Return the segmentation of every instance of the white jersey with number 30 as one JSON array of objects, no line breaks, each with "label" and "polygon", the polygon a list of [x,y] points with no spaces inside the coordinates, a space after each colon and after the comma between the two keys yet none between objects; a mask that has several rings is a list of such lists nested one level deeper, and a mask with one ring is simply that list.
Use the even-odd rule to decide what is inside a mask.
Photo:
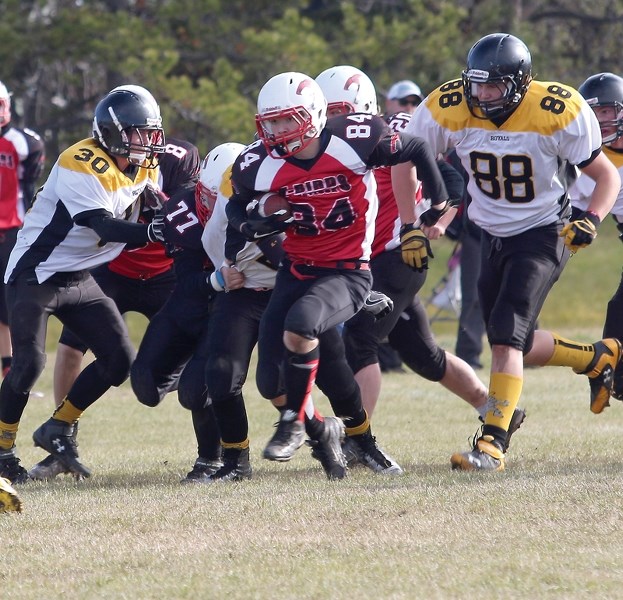
[{"label": "white jersey with number 30", "polygon": [[461,79],[441,85],[418,107],[405,131],[423,138],[430,143],[435,153],[444,153],[454,147],[469,176],[467,190],[473,199],[468,210],[469,218],[493,236],[507,237],[556,222],[560,218],[561,203],[578,172],[573,166],[587,162],[602,146],[599,124],[592,110],[576,90],[560,83],[532,81],[525,96],[513,113],[498,127],[491,120],[475,118],[470,112],[464,97]]}]

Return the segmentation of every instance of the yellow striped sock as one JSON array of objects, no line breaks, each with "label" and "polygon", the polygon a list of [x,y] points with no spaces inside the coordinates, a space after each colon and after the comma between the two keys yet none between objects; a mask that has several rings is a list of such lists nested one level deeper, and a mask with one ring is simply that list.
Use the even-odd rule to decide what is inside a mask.
[{"label": "yellow striped sock", "polygon": [[236,443],[227,443],[221,440],[221,446],[225,449],[234,449],[243,450],[249,447],[250,443],[249,438],[246,438],[244,441]]},{"label": "yellow striped sock", "polygon": [[78,421],[83,412],[83,410],[76,408],[66,397],[53,414],[53,418],[60,421],[72,424]]},{"label": "yellow striped sock", "polygon": [[19,426],[19,422],[11,424],[0,421],[0,449],[4,450],[8,450],[14,446],[17,433]]},{"label": "yellow striped sock", "polygon": [[488,403],[485,424],[495,426],[507,431],[514,411],[519,401],[522,389],[523,382],[523,378],[505,373],[492,373],[490,378]]},{"label": "yellow striped sock", "polygon": [[547,362],[545,366],[567,366],[571,367],[577,372],[581,372],[585,370],[593,359],[595,352],[593,344],[583,344],[570,340],[561,337],[553,333],[554,343],[554,350],[553,354]]}]

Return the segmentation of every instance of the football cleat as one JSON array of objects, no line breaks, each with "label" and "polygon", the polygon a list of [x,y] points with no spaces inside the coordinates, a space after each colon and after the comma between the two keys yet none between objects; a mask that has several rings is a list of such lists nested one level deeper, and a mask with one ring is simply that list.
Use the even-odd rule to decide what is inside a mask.
[{"label": "football cleat", "polygon": [[299,420],[287,420],[281,419],[276,424],[276,430],[273,436],[266,446],[263,452],[263,458],[273,461],[284,462],[289,461],[297,450],[304,444],[305,438],[305,430],[304,423]]},{"label": "football cleat", "polygon": [[593,413],[598,414],[602,412],[609,404],[609,399],[613,389],[615,370],[621,360],[622,354],[622,350],[621,343],[616,338],[609,338],[594,343],[595,354],[593,359],[582,373],[588,376],[590,387],[590,409]]},{"label": "football cleat", "polygon": [[347,466],[345,457],[342,449],[342,445],[344,438],[344,425],[340,418],[334,417],[325,417],[323,431],[319,439],[306,441],[312,448],[312,455],[320,461],[327,476],[330,480],[339,479],[344,479],[347,475]]},{"label": "football cleat", "polygon": [[349,442],[348,452],[356,454],[357,462],[371,469],[373,472],[388,475],[399,475],[403,473],[402,469],[394,460],[377,446],[376,439],[372,434],[370,427],[363,434],[350,436],[346,438]]},{"label": "football cleat", "polygon": [[195,483],[205,483],[210,475],[214,474],[223,466],[223,462],[219,460],[210,460],[200,457],[198,457],[195,462],[192,469],[181,482],[182,484]]},{"label": "football cleat", "polygon": [[205,483],[248,480],[252,478],[252,470],[249,458],[249,448],[242,449],[230,448],[223,448],[223,464],[220,468],[203,480]]},{"label": "football cleat", "polygon": [[20,498],[8,479],[0,477],[0,513],[7,512],[22,512],[22,504]]},{"label": "football cleat", "polygon": [[[511,418],[507,432],[506,440],[502,448],[503,452],[506,453],[509,447],[511,438],[515,432],[519,429],[525,419],[526,413],[524,409],[518,407],[515,409]],[[479,430],[473,438],[472,445],[475,445],[477,439],[482,436],[482,425]],[[480,421],[483,421],[482,417],[479,417]]]},{"label": "football cleat", "polygon": [[21,466],[19,458],[15,454],[15,446],[6,450],[0,450],[0,477],[7,479],[13,484],[21,484],[26,482],[29,478],[28,473],[25,468]]},{"label": "football cleat", "polygon": [[493,436],[483,436],[477,440],[475,446],[471,451],[464,453],[456,453],[451,456],[451,461],[452,469],[458,469],[468,471],[477,470],[495,472],[504,470],[505,466],[504,453],[499,446],[495,443]]},{"label": "football cleat", "polygon": [[614,377],[612,393],[612,397],[618,400],[623,400],[623,362],[620,362],[616,368],[614,372]]},{"label": "football cleat", "polygon": [[30,479],[42,481],[54,479],[57,476],[61,474],[70,473],[70,472],[61,461],[52,455],[48,455],[47,457],[32,467],[28,473]]},{"label": "football cleat", "polygon": [[76,442],[74,435],[74,425],[63,422],[53,418],[50,418],[33,433],[33,438],[35,445],[41,447],[55,457],[72,473],[80,477],[90,477],[91,471],[79,461]]}]

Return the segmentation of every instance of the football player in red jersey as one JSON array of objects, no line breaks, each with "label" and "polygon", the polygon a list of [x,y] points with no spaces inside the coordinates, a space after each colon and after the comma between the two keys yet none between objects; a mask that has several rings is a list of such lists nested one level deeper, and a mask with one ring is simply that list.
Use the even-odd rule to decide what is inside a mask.
[{"label": "football player in red jersey", "polygon": [[[9,255],[15,244],[17,233],[22,224],[25,211],[31,204],[35,184],[43,169],[45,157],[44,145],[40,137],[30,129],[19,129],[12,124],[11,95],[4,84],[0,81],[0,273],[6,270]],[[10,368],[12,354],[4,282],[0,280],[0,352],[2,375],[5,376]]]},{"label": "football player in red jersey", "polygon": [[[256,120],[260,140],[247,147],[236,160],[232,172],[234,193],[226,208],[231,227],[254,241],[282,229],[274,218],[247,217],[246,206],[261,192],[279,192],[292,204],[294,221],[286,230],[284,245],[285,256],[278,271],[275,287],[260,327],[257,383],[261,394],[271,399],[286,391],[287,407],[281,418],[289,421],[304,420],[314,451],[330,479],[341,479],[348,473],[341,445],[345,427],[337,417],[321,417],[310,398],[320,359],[319,338],[360,310],[371,287],[369,260],[378,202],[372,168],[411,160],[430,193],[435,215],[446,211],[448,195],[431,151],[421,140],[393,133],[379,116],[361,113],[334,118],[328,127],[326,123],[326,100],[316,81],[303,73],[287,72],[271,78],[260,90]],[[371,433],[369,420],[361,404],[359,389],[343,354],[330,366],[339,390],[322,390],[331,397],[337,414],[348,414],[347,433],[386,472],[397,472],[401,468],[382,453]],[[398,193],[397,199],[404,224],[402,259],[419,269],[427,268],[428,242],[416,226],[413,197]],[[246,439],[231,450],[233,461],[249,445]],[[344,410],[336,409],[336,398],[344,399]],[[274,349],[284,343],[285,357]]]}]

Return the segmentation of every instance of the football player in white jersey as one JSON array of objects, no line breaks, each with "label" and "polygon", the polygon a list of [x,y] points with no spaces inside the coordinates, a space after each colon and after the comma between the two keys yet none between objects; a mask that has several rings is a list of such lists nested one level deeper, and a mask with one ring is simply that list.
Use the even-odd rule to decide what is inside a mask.
[{"label": "football player in white jersey", "polygon": [[20,484],[29,478],[15,453],[15,440],[20,420],[31,390],[45,365],[45,342],[48,317],[53,314],[93,350],[96,360],[82,371],[52,418],[38,428],[33,435],[35,443],[60,460],[66,468],[77,476],[90,476],[90,470],[80,463],[72,434],[80,415],[112,386],[118,386],[128,377],[133,354],[126,326],[114,302],[103,294],[88,270],[117,257],[126,243],[139,246],[151,241],[164,241],[164,225],[159,215],[149,224],[137,223],[140,210],[139,197],[150,180],[155,186],[158,178],[156,154],[164,151],[164,134],[160,112],[155,101],[126,90],[109,92],[97,105],[93,125],[93,137],[79,142],[62,152],[25,218],[5,274],[10,327],[14,351],[12,368],[0,387],[0,475]]},{"label": "football player in white jersey", "polygon": [[[618,170],[623,180],[623,77],[607,72],[590,76],[578,89],[594,111],[600,123],[603,144],[602,150]],[[623,339],[623,288],[623,276],[620,285],[608,303],[606,316],[602,336]],[[595,185],[592,179],[582,174],[575,183],[570,192],[573,213],[578,214],[587,209]],[[621,234],[620,238],[623,242],[623,188],[611,212]],[[615,370],[612,396],[623,401],[623,366],[621,362]]]},{"label": "football player in white jersey", "polygon": [[[612,338],[589,344],[574,342],[549,332],[535,330],[536,319],[548,294],[571,254],[593,242],[598,225],[614,205],[621,183],[617,170],[601,151],[601,135],[595,114],[577,91],[562,83],[533,81],[530,51],[521,40],[509,34],[497,33],[484,36],[470,49],[462,78],[442,84],[419,106],[406,129],[426,139],[437,153],[443,153],[454,147],[469,176],[468,191],[472,198],[468,216],[483,229],[479,290],[492,354],[488,408],[483,429],[471,451],[451,456],[453,469],[499,471],[505,468],[504,446],[509,423],[521,395],[524,364],[569,366],[590,378],[592,412],[599,413],[607,406],[612,388],[612,374],[621,357],[621,342]],[[597,183],[586,211],[569,223],[568,189],[578,168]],[[430,210],[423,224],[424,231],[436,221]]]}]

